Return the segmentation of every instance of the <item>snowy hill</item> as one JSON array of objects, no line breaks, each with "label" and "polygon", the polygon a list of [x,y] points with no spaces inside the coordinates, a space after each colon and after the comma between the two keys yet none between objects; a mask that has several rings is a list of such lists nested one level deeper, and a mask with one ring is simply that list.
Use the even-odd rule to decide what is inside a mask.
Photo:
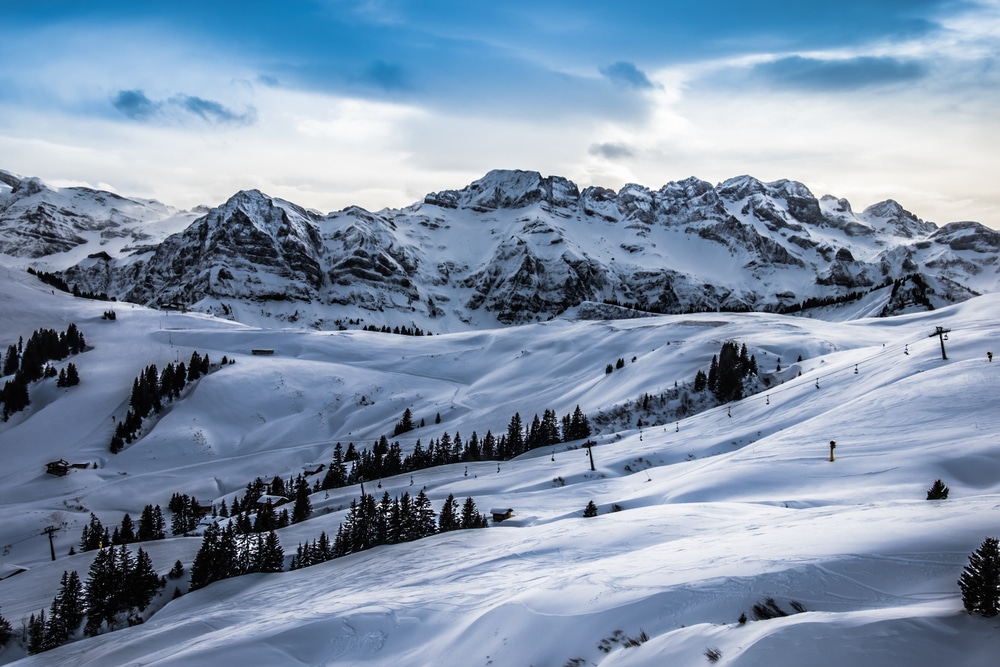
[{"label": "snowy hill", "polygon": [[[527,422],[545,409],[617,415],[593,437],[594,472],[580,440],[530,451],[512,460],[459,463],[380,479],[378,494],[425,491],[437,510],[448,495],[474,498],[479,508],[512,507],[515,517],[486,529],[447,532],[404,544],[382,546],[295,571],[230,578],[170,601],[172,581],[140,625],[81,640],[30,658],[15,642],[0,650],[0,662],[28,665],[222,664],[689,665],[709,664],[744,665],[993,665],[1000,645],[997,621],[964,613],[956,582],[971,552],[989,535],[996,536],[1000,481],[995,390],[1000,366],[985,357],[1000,334],[1000,295],[985,295],[930,312],[841,322],[758,313],[711,313],[618,320],[582,320],[575,309],[547,322],[423,337],[256,327],[208,316],[72,298],[11,267],[0,284],[0,351],[41,326],[62,330],[76,322],[92,349],[55,364],[79,367],[81,385],[62,389],[53,377],[31,384],[31,406],[0,424],[2,573],[27,570],[0,581],[0,612],[18,629],[22,618],[49,607],[64,569],[86,576],[94,552],[67,555],[93,511],[108,527],[180,492],[217,505],[232,501],[254,477],[292,476],[331,460],[336,442],[369,447],[409,410],[426,425],[396,437],[405,453],[443,434],[504,433],[514,412]],[[193,382],[119,455],[108,452],[108,442],[127,409],[132,380],[146,365],[188,360],[193,351],[234,361]],[[666,410],[638,408],[644,395],[693,394],[693,378],[730,339],[745,344],[758,363],[760,393],[676,420]],[[261,213],[207,251],[220,254],[257,234],[277,248],[256,264],[261,272],[311,275],[305,245],[316,214],[245,192]],[[458,234],[459,214],[516,200],[547,207],[574,196],[565,182],[437,194],[429,222]],[[333,536],[362,489],[355,485],[312,494],[312,517],[277,531],[287,557],[322,531]],[[911,253],[974,252],[991,238],[975,227],[928,228],[880,208],[879,223],[924,239]],[[189,569],[202,541],[198,534],[142,543],[161,575],[178,559]],[[358,244],[404,239],[391,215],[348,211]],[[752,607],[771,597],[789,616],[753,621]],[[60,477],[45,474],[47,461],[93,464]],[[926,501],[926,490],[939,477],[952,489],[947,501]],[[214,211],[194,224],[207,235],[226,233]],[[746,181],[729,185],[748,203],[759,188]],[[852,307],[874,309],[890,295],[871,294]],[[767,184],[791,201],[802,192],[791,184]],[[489,257],[496,249],[477,237],[466,247]],[[50,561],[45,526],[53,526],[57,561]],[[213,262],[192,255],[192,271],[212,271]],[[683,187],[711,200],[713,190],[690,182]],[[936,327],[950,329],[943,360]],[[583,519],[583,508],[593,499],[600,515]],[[496,211],[495,225],[524,211]],[[668,227],[650,227],[650,236],[673,234]],[[837,440],[836,461],[829,461],[828,441]],[[113,306],[116,320],[101,318]]]},{"label": "snowy hill", "polygon": [[[714,185],[692,177],[654,190],[631,183],[617,192],[593,186],[582,190],[564,178],[523,171],[496,170],[463,188],[432,193],[410,207],[371,212],[355,207],[324,215],[256,191],[242,191],[212,210],[178,214],[157,205],[79,189],[53,191],[34,179],[6,179],[16,187],[0,196],[8,243],[0,247],[0,261],[18,266],[34,257],[36,268],[63,269],[62,278],[81,290],[153,306],[175,304],[248,324],[310,328],[407,327],[442,333],[546,321],[584,303],[611,303],[646,312],[756,311],[787,312],[833,305],[856,312],[859,299],[879,306],[872,314],[898,314],[944,306],[999,289],[1000,234],[975,222],[954,222],[941,226],[923,221],[890,199],[854,213],[849,202],[831,196],[815,197],[803,184],[786,180],[765,183],[746,175]],[[117,224],[125,210],[134,224]],[[83,234],[100,228],[100,238]]]}]

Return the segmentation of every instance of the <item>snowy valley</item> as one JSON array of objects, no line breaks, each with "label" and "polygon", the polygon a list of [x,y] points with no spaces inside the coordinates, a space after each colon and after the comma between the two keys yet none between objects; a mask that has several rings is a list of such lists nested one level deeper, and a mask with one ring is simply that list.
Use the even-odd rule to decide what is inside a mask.
[{"label": "snowy valley", "polygon": [[[31,405],[0,422],[0,548],[0,610],[16,634],[0,652],[0,663],[24,665],[533,665],[622,667],[646,665],[993,666],[1000,648],[1000,621],[966,613],[956,581],[985,537],[1000,535],[1000,416],[997,412],[1000,324],[997,233],[973,222],[934,226],[887,202],[855,215],[844,200],[814,197],[798,184],[735,179],[715,187],[692,179],[654,192],[634,186],[615,194],[525,172],[494,172],[464,190],[436,192],[407,210],[372,213],[353,208],[327,216],[249,191],[216,208],[184,213],[159,204],[113,204],[131,219],[114,221],[93,203],[54,205],[28,246],[17,242],[25,220],[14,199],[70,196],[3,173],[0,287],[0,353],[38,329],[78,327],[88,348],[52,364],[56,372],[74,364],[81,383],[64,388],[52,376],[30,383]],[[161,576],[179,560],[184,566],[140,616],[143,621],[29,656],[19,641],[26,618],[50,607],[65,570],[85,578],[96,553],[79,549],[91,512],[110,528],[152,503],[165,509],[176,492],[219,510],[258,477],[320,481],[339,444],[371,449],[383,436],[411,455],[417,442],[507,434],[514,414],[526,427],[546,410],[569,416],[578,405],[590,420],[591,436],[536,447],[507,460],[465,460],[311,492],[309,518],[276,530],[287,571],[234,577],[187,592],[207,524],[231,522],[213,512],[189,533],[139,543]],[[479,511],[513,510],[484,530],[457,530],[369,549],[288,572],[296,546],[336,533],[363,492],[379,497],[424,493],[438,513],[447,497],[474,499]],[[127,413],[134,379],[146,367],[188,362],[194,352],[210,357],[210,372],[189,382],[116,454],[108,445]],[[757,368],[741,399],[720,405],[693,384],[728,340],[745,345]],[[74,298],[24,270],[55,271],[74,286],[115,296],[116,302]],[[432,337],[363,331],[361,325],[421,327]],[[40,247],[85,216],[73,233],[85,242]],[[774,311],[813,298],[816,306],[796,315],[728,310]],[[938,478],[951,488],[947,500],[925,499]],[[393,434],[406,409],[414,416],[414,430]],[[63,475],[46,474],[46,463],[78,463]]]}]

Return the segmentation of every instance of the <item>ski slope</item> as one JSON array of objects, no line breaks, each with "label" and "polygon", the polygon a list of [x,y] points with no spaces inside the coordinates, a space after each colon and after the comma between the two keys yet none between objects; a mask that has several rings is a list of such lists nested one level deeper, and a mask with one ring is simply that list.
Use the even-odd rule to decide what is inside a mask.
[{"label": "ski slope", "polygon": [[[1000,535],[1000,458],[996,391],[1000,367],[985,358],[1000,337],[1000,297],[989,295],[938,311],[892,318],[834,322],[761,314],[705,314],[616,321],[557,320],[528,326],[418,338],[356,331],[330,332],[261,329],[197,315],[73,299],[12,268],[0,286],[0,349],[39,328],[77,324],[93,349],[71,358],[83,380],[77,388],[56,388],[54,378],[31,387],[32,406],[0,425],[1,567],[27,570],[0,582],[0,612],[14,624],[50,605],[63,570],[77,570],[84,579],[94,553],[67,554],[93,511],[108,528],[179,491],[215,503],[239,495],[254,477],[290,476],[331,458],[335,442],[365,447],[391,430],[407,406],[426,426],[398,438],[405,451],[442,434],[503,433],[515,411],[525,424],[548,407],[561,416],[579,406],[589,414],[689,383],[728,339],[746,344],[771,386],[760,394],[677,421],[632,426],[594,436],[595,472],[579,442],[531,452],[511,461],[456,464],[382,480],[378,494],[425,490],[437,510],[448,495],[474,498],[479,508],[512,507],[516,516],[487,530],[451,532],[400,545],[384,546],[297,571],[229,579],[169,602],[172,581],[144,624],[76,642],[30,658],[13,642],[0,651],[0,663],[24,665],[700,665],[716,649],[720,665],[996,665],[1000,621],[965,614],[956,581],[971,552],[988,536]],[[146,365],[188,360],[194,351],[236,361],[202,378],[166,409],[144,437],[116,456],[107,450],[115,419],[124,416],[132,380]],[[359,486],[314,494],[312,518],[277,532],[289,558],[298,543],[335,532]],[[142,544],[163,575],[178,558],[189,568],[202,540],[195,535]],[[794,600],[807,611],[739,625],[738,617],[769,596],[788,612]],[[44,474],[44,463],[61,458],[98,465],[60,478]],[[948,501],[925,501],[926,489],[939,477],[952,489]],[[54,563],[41,528],[56,525]],[[945,361],[934,330],[950,328]],[[599,506],[599,517],[581,518],[590,499]],[[626,366],[606,375],[605,366],[620,357]],[[115,323],[100,319],[109,307],[118,313]],[[837,441],[836,461],[829,461],[829,440]],[[626,647],[622,637],[649,639]]]}]

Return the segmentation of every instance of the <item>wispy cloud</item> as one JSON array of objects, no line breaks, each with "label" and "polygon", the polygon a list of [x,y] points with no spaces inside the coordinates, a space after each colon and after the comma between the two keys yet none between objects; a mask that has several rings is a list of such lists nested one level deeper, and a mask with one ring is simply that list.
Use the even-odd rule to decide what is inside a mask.
[{"label": "wispy cloud", "polygon": [[617,160],[634,156],[635,152],[632,147],[624,143],[607,142],[609,143],[599,143],[593,144],[588,148],[588,153],[593,156],[602,157],[609,160]]},{"label": "wispy cloud", "polygon": [[139,121],[149,121],[170,122],[178,119],[182,121],[196,118],[211,124],[232,125],[249,125],[256,122],[256,109],[249,107],[241,113],[228,108],[219,102],[185,94],[178,94],[164,100],[157,101],[149,98],[142,89],[120,90],[111,100],[112,106],[127,117]]},{"label": "wispy cloud", "polygon": [[139,90],[122,90],[117,93],[112,100],[112,104],[116,109],[129,118],[136,120],[148,120],[157,114],[163,104],[154,102],[147,97],[143,91]]},{"label": "wispy cloud", "polygon": [[847,90],[909,82],[920,79],[927,75],[928,68],[923,62],[887,57],[864,56],[840,59],[825,59],[791,56],[756,65],[752,69],[752,75],[777,85],[816,90]]}]

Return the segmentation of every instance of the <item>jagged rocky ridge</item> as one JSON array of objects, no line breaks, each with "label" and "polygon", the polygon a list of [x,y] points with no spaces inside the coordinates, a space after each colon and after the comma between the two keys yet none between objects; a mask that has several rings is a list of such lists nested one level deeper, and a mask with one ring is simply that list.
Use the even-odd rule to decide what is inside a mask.
[{"label": "jagged rocky ridge", "polygon": [[[879,309],[886,313],[940,306],[998,289],[1000,233],[974,222],[926,223],[890,199],[855,213],[846,200],[828,196],[817,199],[803,184],[787,180],[765,183],[744,175],[715,186],[692,177],[654,190],[631,183],[617,192],[596,186],[581,190],[567,179],[523,171],[495,171],[461,189],[432,193],[411,207],[370,212],[354,206],[326,216],[254,190],[241,192],[157,243],[97,253],[64,269],[63,278],[82,289],[149,305],[179,304],[244,319],[270,315],[307,325],[322,326],[349,319],[381,324],[411,324],[438,331],[549,319],[585,302],[610,302],[658,312],[685,312],[717,309],[782,310],[876,290],[908,275],[917,278],[884,290]],[[26,207],[27,192],[48,190],[36,180],[4,176],[9,190],[0,190],[0,250],[9,255],[48,259],[81,242],[80,227],[96,226],[103,233],[122,234],[111,212],[99,221],[39,203]],[[76,188],[73,198],[103,199],[104,210],[132,210],[131,221],[177,214],[161,206]],[[128,228],[132,236],[142,234],[142,223]]]}]

